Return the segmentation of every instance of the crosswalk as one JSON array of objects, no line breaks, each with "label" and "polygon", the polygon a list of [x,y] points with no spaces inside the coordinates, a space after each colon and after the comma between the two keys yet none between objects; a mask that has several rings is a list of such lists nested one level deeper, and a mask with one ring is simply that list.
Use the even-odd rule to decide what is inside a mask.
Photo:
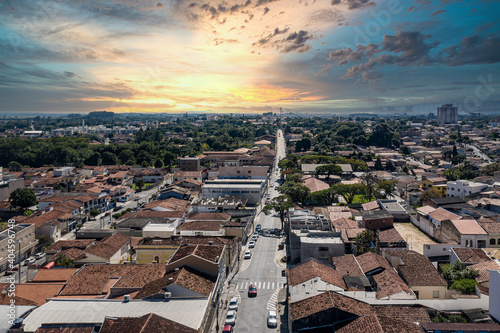
[{"label": "crosswalk", "polygon": [[248,286],[252,284],[256,285],[258,291],[259,290],[263,290],[261,289],[268,290],[275,290],[281,288],[281,284],[277,282],[239,282],[237,285],[236,290],[245,290],[249,287]]},{"label": "crosswalk", "polygon": [[277,308],[277,298],[279,293],[279,289],[275,291],[268,302],[267,306],[267,310],[276,310]]}]

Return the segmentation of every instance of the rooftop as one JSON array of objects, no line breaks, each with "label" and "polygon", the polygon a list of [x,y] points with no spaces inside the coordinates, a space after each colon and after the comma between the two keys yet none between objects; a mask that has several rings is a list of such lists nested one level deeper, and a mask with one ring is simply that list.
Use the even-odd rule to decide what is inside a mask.
[{"label": "rooftop", "polygon": [[475,220],[469,219],[453,219],[451,221],[458,231],[463,235],[467,234],[468,235],[487,235],[487,233]]},{"label": "rooftop", "polygon": [[333,267],[322,263],[314,259],[310,259],[306,261],[298,264],[289,268],[287,273],[289,285],[295,286],[315,278],[320,277],[323,281],[342,288],[347,290],[345,283],[342,278],[342,275]]}]

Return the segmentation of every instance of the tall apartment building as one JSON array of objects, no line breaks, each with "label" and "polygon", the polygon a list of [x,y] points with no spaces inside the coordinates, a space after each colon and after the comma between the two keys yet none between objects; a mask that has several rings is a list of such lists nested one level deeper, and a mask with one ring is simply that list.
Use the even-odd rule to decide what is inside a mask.
[{"label": "tall apartment building", "polygon": [[458,123],[458,107],[454,106],[452,105],[454,104],[443,104],[442,106],[437,108],[437,113],[438,123],[442,125],[443,124],[447,123],[454,124]]},{"label": "tall apartment building", "polygon": [[201,170],[200,165],[200,159],[196,157],[186,157],[182,158],[179,158],[179,163],[181,172],[182,171],[199,171]]}]

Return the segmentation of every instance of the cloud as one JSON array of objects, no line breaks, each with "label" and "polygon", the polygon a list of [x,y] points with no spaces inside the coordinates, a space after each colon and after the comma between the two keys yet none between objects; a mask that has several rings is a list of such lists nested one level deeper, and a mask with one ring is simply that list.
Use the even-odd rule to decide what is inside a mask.
[{"label": "cloud", "polygon": [[358,9],[370,6],[374,6],[375,4],[376,3],[370,0],[331,0],[331,5],[333,6],[343,4],[347,5],[347,8],[351,10]]},{"label": "cloud", "polygon": [[281,44],[279,48],[281,53],[288,53],[293,52],[302,53],[306,52],[311,49],[311,45],[306,42],[313,37],[307,31],[301,30],[298,32],[294,32],[290,34],[284,39],[279,43]]},{"label": "cloud", "polygon": [[378,44],[358,45],[354,50],[350,48],[334,50],[329,53],[328,60],[333,61],[340,65],[348,64],[352,62],[361,61],[369,59],[367,62],[358,64],[350,67],[342,78],[351,78],[361,74],[363,79],[370,81],[378,78],[373,74],[366,74],[376,66],[390,65],[405,66],[429,65],[433,62],[429,54],[430,50],[438,45],[437,43],[426,43],[426,40],[430,38],[430,35],[425,35],[420,32],[414,32],[398,31],[395,36],[389,35],[385,35],[382,42]]},{"label": "cloud", "polygon": [[498,34],[490,34],[486,36],[481,36],[477,34],[462,38],[461,43],[458,45],[452,46],[445,49],[440,53],[440,63],[451,66],[455,66],[471,64],[491,64],[500,62],[500,53],[497,51],[500,50],[500,36]]},{"label": "cloud", "polygon": [[266,8],[265,6],[263,15],[267,14],[270,10],[267,6]]},{"label": "cloud", "polygon": [[439,9],[441,10],[437,10],[433,12],[430,16],[431,17],[433,17],[442,13],[446,12],[446,10],[444,9]]},{"label": "cloud", "polygon": [[262,46],[268,43],[272,40],[272,38],[278,35],[286,33],[290,29],[286,28],[285,28],[282,30],[276,27],[273,31],[273,32],[269,34],[265,37],[258,40],[258,42],[255,42],[251,45],[255,46],[256,45],[260,45]]}]

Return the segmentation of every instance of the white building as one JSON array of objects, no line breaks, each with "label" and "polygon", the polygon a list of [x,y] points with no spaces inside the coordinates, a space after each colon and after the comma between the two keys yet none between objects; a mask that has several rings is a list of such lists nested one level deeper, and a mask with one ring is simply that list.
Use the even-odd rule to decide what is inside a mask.
[{"label": "white building", "polygon": [[458,107],[454,107],[453,104],[443,104],[442,106],[437,108],[437,119],[439,124],[442,125],[446,123],[455,124],[458,122]]},{"label": "white building", "polygon": [[463,198],[471,196],[478,194],[488,187],[488,184],[481,183],[465,180],[459,180],[455,181],[451,181],[447,182],[447,186],[446,193],[447,197],[457,196]]},{"label": "white building", "polygon": [[246,202],[250,205],[254,205],[261,200],[263,193],[265,184],[265,180],[255,179],[217,179],[213,180],[207,180],[202,189],[202,198],[216,198],[227,195],[239,195],[249,201]]}]

